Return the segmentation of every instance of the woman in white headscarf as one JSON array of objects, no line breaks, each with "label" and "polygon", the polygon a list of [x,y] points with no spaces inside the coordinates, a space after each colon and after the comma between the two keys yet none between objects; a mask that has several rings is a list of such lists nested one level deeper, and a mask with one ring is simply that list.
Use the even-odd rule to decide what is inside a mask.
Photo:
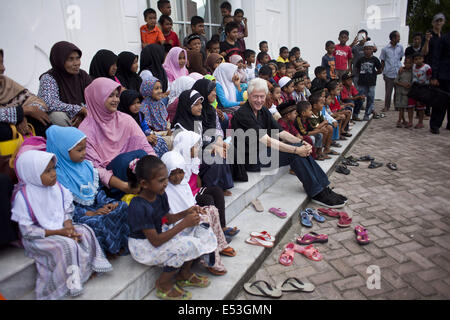
[{"label": "woman in white headscarf", "polygon": [[213,75],[216,79],[216,87],[217,95],[219,106],[224,112],[233,114],[236,111],[243,105],[245,104],[244,97],[244,91],[241,85],[240,77],[238,72],[238,68],[236,65],[229,63],[223,63],[218,66]]},{"label": "woman in white headscarf", "polygon": [[76,296],[81,294],[83,290],[82,285],[89,279],[93,272],[107,272],[112,270],[112,266],[107,260],[96,238],[94,231],[85,224],[72,224],[71,215],[74,209],[72,193],[57,182],[55,168],[57,160],[54,154],[32,150],[24,153],[17,159],[16,168],[19,178],[24,184],[14,198],[11,220],[18,222],[26,255],[35,260],[37,271],[37,276],[35,292],[37,299],[59,299],[67,295]]}]

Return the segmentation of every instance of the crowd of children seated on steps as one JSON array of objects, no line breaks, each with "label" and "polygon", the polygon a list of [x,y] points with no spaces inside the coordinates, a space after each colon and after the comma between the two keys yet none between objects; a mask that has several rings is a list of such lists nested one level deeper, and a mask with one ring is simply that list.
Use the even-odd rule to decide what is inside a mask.
[{"label": "crowd of children seated on steps", "polygon": [[[382,72],[381,62],[373,55],[376,46],[370,41],[355,39],[351,46],[362,45],[363,53],[358,61],[352,60],[352,49],[347,44],[349,32],[341,31],[338,44],[328,40],[321,66],[314,68],[315,80],[309,78],[310,63],[301,58],[301,49],[281,47],[276,61],[271,58],[267,41],[261,41],[258,53],[246,47],[247,23],[243,10],[236,9],[233,17],[229,2],[221,4],[224,25],[220,34],[209,40],[205,37],[203,17],[192,17],[192,33],[181,41],[172,30],[171,2],[160,0],[157,5],[161,14],[157,23],[157,12],[151,8],[144,11],[145,24],[140,29],[142,48],[140,57],[130,52],[115,53],[101,49],[93,58],[88,73],[80,68],[82,51],[72,43],[62,41],[55,44],[50,53],[51,69],[40,77],[39,93],[37,97],[4,74],[4,51],[0,51],[0,98],[1,184],[0,245],[11,243],[24,247],[26,256],[35,259],[38,272],[35,291],[37,299],[58,299],[68,295],[75,296],[82,293],[82,286],[94,273],[111,271],[112,267],[106,258],[129,253],[140,264],[164,266],[164,271],[156,282],[157,296],[163,299],[191,299],[191,294],[182,288],[186,286],[207,287],[211,280],[191,272],[192,263],[199,258],[207,270],[214,275],[227,274],[220,255],[234,257],[236,253],[229,243],[240,230],[236,227],[227,227],[224,196],[231,196],[234,174],[225,160],[230,145],[226,140],[234,112],[247,103],[247,84],[257,77],[266,80],[269,88],[265,106],[283,129],[313,146],[313,158],[321,162],[339,154],[332,147],[341,147],[338,141],[351,137],[350,124],[358,119],[366,98],[364,121],[372,114],[376,76]],[[404,97],[412,81],[425,82],[430,72],[416,53],[413,62],[409,57],[395,82],[401,89],[395,102],[408,111],[410,127],[412,104],[419,104]],[[78,266],[80,286],[73,288],[66,287],[66,269],[72,265]],[[200,162],[197,152],[209,152],[222,158],[223,162],[212,165]],[[16,131],[23,136],[33,134],[18,148],[9,150],[12,142],[17,144]],[[183,131],[174,137],[171,132],[175,129]],[[212,128],[214,136],[206,134]]]}]

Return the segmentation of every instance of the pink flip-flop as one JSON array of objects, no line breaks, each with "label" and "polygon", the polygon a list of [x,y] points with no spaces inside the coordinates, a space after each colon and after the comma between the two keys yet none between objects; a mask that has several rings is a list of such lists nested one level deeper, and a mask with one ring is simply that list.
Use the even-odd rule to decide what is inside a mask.
[{"label": "pink flip-flop", "polygon": [[339,217],[340,212],[333,209],[327,208],[321,208],[317,209],[319,212],[325,215],[327,215],[331,217]]},{"label": "pink flip-flop", "polygon": [[345,228],[350,227],[350,226],[352,222],[352,218],[349,217],[346,213],[342,212],[340,212],[340,218],[337,224],[339,226],[337,227]]},{"label": "pink flip-flop", "polygon": [[282,211],[281,208],[271,208],[270,207],[269,212],[274,214],[280,218],[285,218],[287,217],[287,213]]},{"label": "pink flip-flop", "polygon": [[308,245],[314,243],[324,243],[328,242],[328,236],[324,234],[318,234],[314,232],[310,232],[302,237],[297,239],[297,243],[301,245]]},{"label": "pink flip-flop", "polygon": [[356,239],[359,244],[361,245],[365,245],[369,243],[370,243],[370,241],[367,230],[361,226],[360,227],[359,225],[355,227],[355,234],[357,235]]},{"label": "pink flip-flop", "polygon": [[308,259],[315,261],[320,261],[324,258],[323,257],[316,248],[313,247],[313,245],[309,245],[306,247],[302,247],[298,245],[294,245],[294,251],[301,254],[305,255]]},{"label": "pink flip-flop", "polygon": [[279,258],[280,265],[281,264],[285,266],[291,266],[294,260],[295,250],[294,251],[295,244],[293,243],[288,243],[284,249],[282,253]]}]

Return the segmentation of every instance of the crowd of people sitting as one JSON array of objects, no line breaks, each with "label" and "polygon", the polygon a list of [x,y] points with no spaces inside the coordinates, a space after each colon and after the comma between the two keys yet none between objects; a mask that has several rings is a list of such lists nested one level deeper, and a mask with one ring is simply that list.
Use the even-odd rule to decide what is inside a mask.
[{"label": "crowd of people sitting", "polygon": [[[338,44],[328,40],[322,65],[313,69],[316,77],[312,82],[309,77],[310,64],[301,57],[300,48],[280,48],[280,56],[274,61],[269,55],[268,43],[262,40],[259,53],[246,48],[247,23],[243,10],[237,9],[231,16],[231,5],[226,1],[221,7],[224,20],[223,32],[208,40],[204,35],[204,19],[192,17],[192,33],[181,42],[173,31],[169,1],[157,1],[161,14],[157,27],[157,12],[150,8],[143,13],[147,25],[141,26],[142,51],[140,55],[125,51],[117,55],[110,50],[100,49],[92,59],[88,73],[81,68],[82,49],[64,40],[53,45],[50,54],[51,69],[40,76],[39,92],[35,95],[4,74],[4,52],[0,50],[0,140],[1,160],[0,185],[0,245],[11,243],[23,247],[27,256],[35,260],[38,272],[35,291],[37,299],[54,299],[82,294],[82,286],[93,274],[111,271],[112,267],[107,258],[129,254],[139,263],[165,268],[156,282],[156,295],[162,299],[190,299],[192,294],[182,288],[188,286],[207,287],[211,281],[190,271],[196,259],[212,274],[220,276],[228,273],[220,256],[235,256],[236,252],[229,244],[240,229],[226,225],[225,196],[231,196],[235,181],[247,181],[247,172],[259,172],[269,165],[259,159],[260,149],[278,155],[278,166],[289,166],[302,184],[307,195],[315,202],[324,207],[343,208],[348,198],[334,192],[326,175],[317,163],[339,155],[332,147],[340,147],[339,141],[351,137],[351,123],[358,121],[363,101],[367,99],[363,121],[373,114],[374,89],[377,77],[385,68],[385,63],[372,55],[377,46],[369,40],[365,31],[361,31],[350,47],[346,45],[350,33],[341,31]],[[230,129],[255,132],[259,143],[244,141],[242,154],[235,153],[233,165],[225,161],[237,142]],[[412,67],[412,60],[408,58],[395,83],[404,87]],[[81,286],[67,287],[68,269],[76,265]],[[413,68],[423,68],[416,52]],[[213,164],[204,160],[204,154],[215,158]],[[398,43],[397,32],[390,43]],[[252,155],[258,155],[256,161],[251,162]]]}]

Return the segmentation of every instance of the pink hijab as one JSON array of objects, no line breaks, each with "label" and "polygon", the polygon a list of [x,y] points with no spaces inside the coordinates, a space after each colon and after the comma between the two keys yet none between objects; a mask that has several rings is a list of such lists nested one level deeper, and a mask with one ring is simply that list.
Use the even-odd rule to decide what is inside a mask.
[{"label": "pink hijab", "polygon": [[180,69],[179,64],[179,56],[183,51],[185,55],[186,63],[188,62],[187,57],[187,51],[179,47],[173,47],[168,53],[165,59],[163,66],[167,74],[168,80],[170,83],[182,76],[187,76],[189,73],[185,65],[184,67]]},{"label": "pink hijab", "polygon": [[146,136],[133,118],[128,115],[118,111],[111,113],[105,108],[105,102],[112,92],[121,87],[114,81],[107,78],[96,78],[85,90],[85,97],[88,111],[88,115],[81,124],[79,128],[87,137],[86,159],[90,160],[98,171],[101,180],[104,185],[109,186],[109,181],[113,175],[112,171],[106,169],[110,162],[116,158],[120,154],[138,150],[142,150],[151,155],[156,155],[153,149],[148,142]]}]

